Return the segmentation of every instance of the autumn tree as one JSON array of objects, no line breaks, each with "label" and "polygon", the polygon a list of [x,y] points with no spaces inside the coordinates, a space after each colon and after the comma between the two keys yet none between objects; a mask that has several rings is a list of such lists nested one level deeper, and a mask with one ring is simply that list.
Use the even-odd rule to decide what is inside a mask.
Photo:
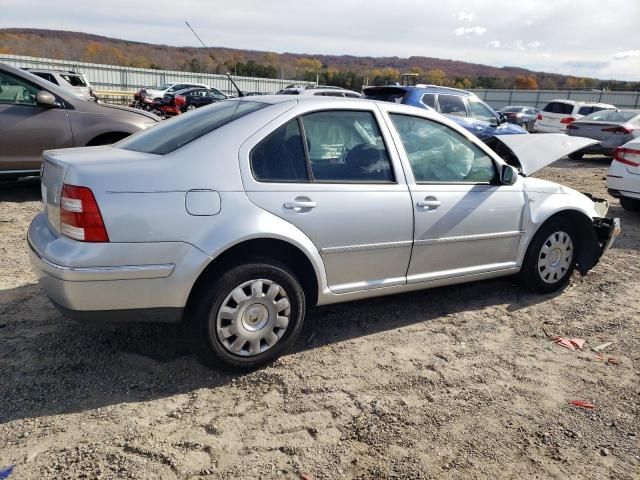
[{"label": "autumn tree", "polygon": [[526,76],[524,75],[520,75],[515,78],[514,85],[514,89],[534,90],[538,89],[538,84],[537,80],[534,76],[530,75]]},{"label": "autumn tree", "polygon": [[435,85],[444,86],[448,85],[448,81],[446,73],[442,70],[438,69],[433,69],[435,70],[430,70],[425,73],[424,78],[426,83]]}]

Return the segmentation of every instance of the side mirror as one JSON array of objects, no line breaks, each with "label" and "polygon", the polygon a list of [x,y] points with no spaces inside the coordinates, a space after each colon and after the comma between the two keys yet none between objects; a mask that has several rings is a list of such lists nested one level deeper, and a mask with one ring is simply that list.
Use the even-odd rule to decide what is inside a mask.
[{"label": "side mirror", "polygon": [[36,101],[38,105],[45,107],[58,107],[55,96],[50,93],[46,91],[42,90],[36,94]]},{"label": "side mirror", "polygon": [[509,165],[502,165],[500,176],[500,180],[501,184],[506,185],[512,185],[516,182],[518,175],[517,169]]},{"label": "side mirror", "polygon": [[498,113],[498,125],[505,123],[507,120],[506,116],[503,113],[499,112]]}]

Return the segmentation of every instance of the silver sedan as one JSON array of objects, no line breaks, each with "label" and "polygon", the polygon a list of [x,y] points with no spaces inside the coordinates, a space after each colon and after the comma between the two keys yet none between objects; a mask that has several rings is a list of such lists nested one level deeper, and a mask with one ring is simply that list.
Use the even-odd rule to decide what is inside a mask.
[{"label": "silver sedan", "polygon": [[575,268],[585,274],[609,247],[620,227],[616,219],[606,218],[607,203],[556,184],[529,177],[531,173],[560,157],[594,142],[560,135],[512,135],[500,140],[512,167],[483,142],[438,113],[390,103],[313,97],[264,96],[227,100],[173,119],[111,146],[47,151],[42,179],[43,212],[35,217],[27,234],[32,261],[51,300],[68,317],[92,320],[123,320],[188,321],[205,359],[230,368],[254,368],[275,359],[293,344],[300,332],[307,307],[516,274],[527,287],[547,293],[564,287]]},{"label": "silver sedan", "polygon": [[615,149],[640,136],[640,110],[627,110],[604,110],[593,113],[570,124],[565,128],[569,136],[591,138],[599,142],[584,149],[569,155],[571,159],[578,160],[586,153],[602,154],[613,156]]}]

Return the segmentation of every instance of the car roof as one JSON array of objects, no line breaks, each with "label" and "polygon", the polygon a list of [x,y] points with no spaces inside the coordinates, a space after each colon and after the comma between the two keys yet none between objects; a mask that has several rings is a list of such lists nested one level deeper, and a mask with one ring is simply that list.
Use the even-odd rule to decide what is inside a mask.
[{"label": "car roof", "polygon": [[70,75],[82,76],[83,74],[73,71],[58,70],[52,69],[45,69],[27,68],[23,70],[25,70],[34,73],[57,73],[61,74]]},{"label": "car roof", "polygon": [[471,96],[477,96],[472,92],[451,87],[447,87],[434,85],[419,84],[415,86],[391,85],[365,87],[364,90],[366,95],[366,90],[381,89],[387,88],[390,89],[400,89],[406,91],[418,90],[424,93],[443,93],[464,96],[468,97]]},{"label": "car roof", "polygon": [[547,102],[547,104],[555,102],[563,103],[572,105],[589,106],[594,106],[611,107],[615,108],[614,105],[596,102],[584,101],[573,100],[567,99],[554,99]]}]

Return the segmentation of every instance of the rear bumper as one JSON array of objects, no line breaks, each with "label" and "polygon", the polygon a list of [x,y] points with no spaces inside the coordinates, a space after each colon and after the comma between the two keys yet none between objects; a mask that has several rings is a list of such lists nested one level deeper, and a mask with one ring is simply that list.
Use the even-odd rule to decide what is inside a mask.
[{"label": "rear bumper", "polygon": [[543,124],[538,121],[534,127],[534,132],[545,133],[566,133],[566,126],[561,126],[549,125]]},{"label": "rear bumper", "polygon": [[32,222],[27,237],[27,242],[31,263],[38,276],[39,282],[49,298],[67,317],[85,320],[125,320],[179,322],[193,283],[211,259],[193,246],[182,243],[90,244],[56,236],[48,227],[44,214],[39,214]]}]

